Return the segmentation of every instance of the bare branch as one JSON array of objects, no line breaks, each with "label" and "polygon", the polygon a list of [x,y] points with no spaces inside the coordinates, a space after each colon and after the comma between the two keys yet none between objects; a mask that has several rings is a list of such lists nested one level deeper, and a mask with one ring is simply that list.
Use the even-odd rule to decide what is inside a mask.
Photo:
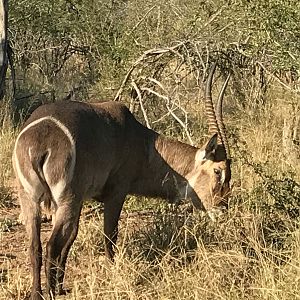
[{"label": "bare branch", "polygon": [[151,7],[144,15],[136,24],[128,33],[124,33],[128,36],[130,36],[137,28],[146,18],[153,9],[157,7],[156,5],[155,5]]},{"label": "bare branch", "polygon": [[143,116],[146,123],[146,126],[151,129],[151,126],[149,120],[147,116],[147,114],[143,105],[142,97],[140,91],[140,90],[137,85],[134,81],[134,79],[131,83],[131,84],[135,90],[137,94],[139,101],[142,113],[143,113]]},{"label": "bare branch", "polygon": [[275,73],[273,73],[266,68],[261,62],[257,61],[255,62],[269,75],[273,78],[280,84],[284,87],[291,91],[298,92],[299,92],[299,89],[295,89],[286,84],[281,80],[280,79]]},{"label": "bare branch", "polygon": [[175,54],[181,58],[181,59],[185,59],[184,58],[176,49],[180,48],[185,43],[183,42],[179,42],[179,43],[172,47],[164,48],[151,49],[144,52],[140,58],[139,58],[134,62],[125,76],[117,93],[114,99],[114,101],[118,101],[129,79],[136,67],[148,57],[148,56],[159,55],[171,52]]},{"label": "bare branch", "polygon": [[156,96],[163,99],[167,101],[168,104],[170,102],[169,97],[162,95],[161,94],[157,92],[152,89],[145,87],[141,89],[155,95]]},{"label": "bare branch", "polygon": [[228,4],[224,5],[214,14],[213,14],[209,20],[204,24],[203,28],[207,27],[207,26],[213,22],[223,11],[225,9],[225,5],[226,7],[227,5]]},{"label": "bare branch", "polygon": [[[148,92],[153,94],[162,99],[166,100],[166,107],[169,113],[182,127],[183,128],[190,143],[190,144],[194,145],[194,143],[188,130],[187,125],[187,117],[186,119],[186,123],[183,122],[174,112],[171,108],[170,105],[171,104],[175,105],[175,103],[170,101],[170,98],[159,93],[149,88],[142,88],[142,90],[148,91]],[[178,109],[178,106],[177,107]]]},{"label": "bare branch", "polygon": [[166,106],[168,110],[173,117],[183,128],[191,145],[194,145],[194,143],[191,137],[187,127],[187,124],[184,124],[184,123],[170,108],[168,104]]}]

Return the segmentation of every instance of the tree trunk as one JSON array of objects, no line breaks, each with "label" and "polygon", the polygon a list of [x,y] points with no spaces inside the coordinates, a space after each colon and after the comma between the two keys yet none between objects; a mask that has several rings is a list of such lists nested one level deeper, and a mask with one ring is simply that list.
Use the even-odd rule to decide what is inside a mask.
[{"label": "tree trunk", "polygon": [[0,0],[0,98],[1,100],[4,96],[5,92],[5,80],[8,63],[8,57],[7,53],[8,45],[7,37],[8,5],[8,0]]}]

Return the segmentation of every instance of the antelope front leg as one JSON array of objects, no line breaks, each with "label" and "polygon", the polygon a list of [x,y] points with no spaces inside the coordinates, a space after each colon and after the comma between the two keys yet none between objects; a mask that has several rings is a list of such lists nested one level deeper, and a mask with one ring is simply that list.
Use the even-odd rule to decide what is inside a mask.
[{"label": "antelope front leg", "polygon": [[114,249],[113,249],[116,243],[118,232],[118,223],[120,215],[124,201],[124,197],[117,198],[115,197],[104,202],[104,223],[105,245],[105,254],[108,259],[112,261],[115,253]]}]

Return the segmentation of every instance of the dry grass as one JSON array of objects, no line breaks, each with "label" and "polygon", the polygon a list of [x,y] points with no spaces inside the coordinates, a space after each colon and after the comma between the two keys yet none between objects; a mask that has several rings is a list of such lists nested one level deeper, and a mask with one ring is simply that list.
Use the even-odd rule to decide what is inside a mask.
[{"label": "dry grass", "polygon": [[[278,245],[266,241],[270,237],[263,233],[263,228],[268,221],[266,216],[261,213],[255,214],[249,210],[239,211],[233,210],[217,224],[211,224],[205,217],[200,219],[198,215],[191,215],[187,218],[179,217],[169,210],[164,212],[158,211],[152,216],[142,222],[148,226],[132,231],[132,220],[121,219],[121,237],[118,244],[118,254],[114,264],[107,263],[103,258],[102,217],[95,215],[91,218],[82,217],[79,235],[72,250],[67,268],[66,285],[72,291],[66,296],[57,299],[297,299],[300,287],[299,248],[299,233],[295,227],[277,229],[276,233],[284,239],[287,247],[275,249]],[[20,247],[21,253],[17,253],[17,262],[8,256],[3,265],[8,273],[2,275],[3,281],[0,292],[0,299],[22,299],[30,287],[28,263],[24,263],[24,248]],[[24,228],[18,228],[20,239],[25,236]],[[293,230],[286,239],[285,230]],[[50,231],[45,230],[44,240]]]},{"label": "dry grass", "polygon": [[[154,213],[141,217],[123,217],[121,221],[121,233],[118,242],[118,254],[114,264],[108,264],[103,257],[102,215],[97,213],[83,215],[77,240],[72,248],[67,267],[66,286],[72,290],[67,296],[58,299],[231,299],[300,299],[300,257],[299,206],[300,190],[298,182],[300,178],[299,147],[293,140],[299,140],[297,115],[299,112],[297,96],[277,93],[268,97],[273,100],[263,107],[249,107],[229,113],[230,117],[226,119],[232,132],[231,143],[235,140],[233,172],[234,189],[229,212],[213,225],[205,216],[189,213],[182,209],[178,213],[161,202],[152,201],[139,206],[131,199],[124,210],[128,211],[148,209]],[[12,222],[17,218],[18,209],[5,207],[0,210],[13,224],[0,228],[0,299],[23,299],[30,288],[29,264],[26,257],[26,236],[23,227]],[[10,157],[15,133],[10,123],[1,128],[0,143],[1,165],[0,186],[8,189],[11,176]],[[49,225],[44,227],[43,240],[49,235]],[[191,111],[189,117],[196,119],[200,117]]]},{"label": "dry grass", "polygon": [[7,185],[7,180],[12,177],[12,171],[11,158],[13,146],[16,136],[16,132],[13,128],[12,123],[9,116],[9,110],[6,108],[2,108],[2,110],[0,106],[0,161],[1,168],[0,177],[0,186]]}]

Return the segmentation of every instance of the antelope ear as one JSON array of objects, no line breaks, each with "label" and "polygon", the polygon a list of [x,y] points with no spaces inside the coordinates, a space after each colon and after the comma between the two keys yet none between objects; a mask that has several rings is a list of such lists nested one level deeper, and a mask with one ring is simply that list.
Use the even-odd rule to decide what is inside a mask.
[{"label": "antelope ear", "polygon": [[214,153],[216,149],[218,144],[217,145],[218,138],[217,140],[218,135],[216,132],[210,139],[206,145],[204,149],[201,149],[197,151],[196,157],[196,161],[198,162],[202,161],[206,159],[211,155],[214,154]]},{"label": "antelope ear", "polygon": [[207,144],[205,148],[205,150],[207,153],[211,153],[213,151],[217,148],[217,143],[218,133],[215,133],[210,139]]},{"label": "antelope ear", "polygon": [[217,145],[218,139],[218,135],[216,132],[210,139],[207,144],[205,148],[205,157],[209,157],[212,153],[213,155],[216,149],[218,144]]},{"label": "antelope ear", "polygon": [[218,144],[218,135],[216,132],[210,139],[206,145],[205,148],[205,155],[206,157],[214,153],[214,152],[217,148]]}]

